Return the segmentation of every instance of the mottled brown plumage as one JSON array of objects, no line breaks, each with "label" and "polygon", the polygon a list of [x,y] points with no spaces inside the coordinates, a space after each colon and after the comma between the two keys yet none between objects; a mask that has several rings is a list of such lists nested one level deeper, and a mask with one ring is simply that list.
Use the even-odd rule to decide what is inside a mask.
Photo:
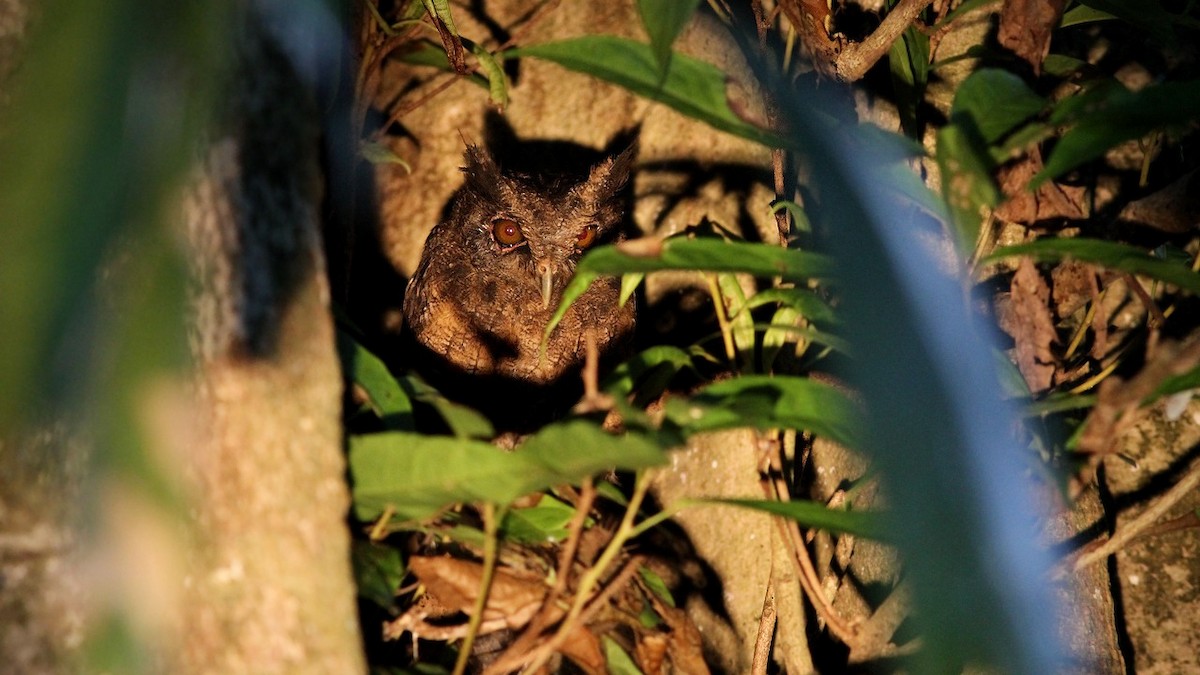
[{"label": "mottled brown plumage", "polygon": [[[548,397],[575,386],[585,357],[585,331],[593,330],[602,355],[609,357],[625,349],[636,319],[632,302],[618,307],[619,279],[601,278],[575,302],[550,337],[544,357],[539,351],[542,335],[580,258],[589,247],[619,239],[625,216],[624,186],[627,182],[633,149],[599,162],[583,180],[552,176],[531,176],[502,171],[486,152],[472,145],[466,150],[466,182],[452,203],[448,219],[434,227],[426,241],[421,261],[408,286],[403,307],[408,329],[423,353],[424,369],[439,387],[501,417],[529,417],[517,412],[528,406],[546,406]],[[548,404],[562,408],[574,401],[558,400]]]}]

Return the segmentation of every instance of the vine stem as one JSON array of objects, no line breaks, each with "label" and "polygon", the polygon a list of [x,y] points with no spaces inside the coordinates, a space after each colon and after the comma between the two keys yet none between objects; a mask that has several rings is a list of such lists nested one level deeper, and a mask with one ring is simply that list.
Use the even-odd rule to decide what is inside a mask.
[{"label": "vine stem", "polygon": [[507,509],[506,505],[498,508],[493,502],[485,502],[482,506],[482,513],[485,537],[484,544],[483,569],[478,594],[469,620],[468,627],[455,664],[453,675],[462,675],[465,671],[473,645],[481,624],[494,576],[498,554],[498,537],[499,523]]},{"label": "vine stem", "polygon": [[611,541],[593,566],[582,576],[570,610],[553,637],[534,653],[525,668],[526,672],[537,672],[559,648],[574,631],[579,618],[590,596],[604,574],[616,558],[625,544],[633,535],[636,529],[634,523],[641,504],[648,490],[654,470],[648,469],[639,473],[628,506],[621,522]]}]

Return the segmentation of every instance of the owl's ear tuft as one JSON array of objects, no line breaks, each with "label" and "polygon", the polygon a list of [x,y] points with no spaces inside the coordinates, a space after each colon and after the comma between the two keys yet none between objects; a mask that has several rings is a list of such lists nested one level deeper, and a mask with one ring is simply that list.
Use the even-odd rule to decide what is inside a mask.
[{"label": "owl's ear tuft", "polygon": [[608,158],[593,167],[587,180],[583,187],[584,196],[595,202],[602,202],[616,197],[628,181],[637,147],[635,142],[618,154]]},{"label": "owl's ear tuft", "polygon": [[501,171],[492,156],[485,150],[476,145],[472,144],[467,146],[464,156],[465,164],[462,170],[466,175],[466,185],[477,192],[486,195],[493,196],[498,194],[498,187],[501,181]]}]

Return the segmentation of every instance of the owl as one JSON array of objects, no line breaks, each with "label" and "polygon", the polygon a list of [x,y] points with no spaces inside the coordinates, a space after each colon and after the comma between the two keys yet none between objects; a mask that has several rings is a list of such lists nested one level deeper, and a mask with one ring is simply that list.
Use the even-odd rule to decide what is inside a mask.
[{"label": "owl", "polygon": [[544,355],[540,348],[544,332],[582,255],[596,245],[620,240],[626,216],[625,186],[628,180],[634,147],[592,166],[587,176],[529,175],[503,170],[485,150],[470,145],[465,152],[465,183],[451,202],[448,218],[434,227],[426,241],[418,268],[408,283],[403,308],[407,328],[419,354],[417,364],[440,389],[491,414],[501,424],[526,415],[531,406],[563,407],[565,391],[578,387],[578,374],[585,360],[587,330],[593,332],[604,364],[626,351],[635,323],[634,302],[619,305],[619,278],[601,278],[576,300],[549,337]]}]

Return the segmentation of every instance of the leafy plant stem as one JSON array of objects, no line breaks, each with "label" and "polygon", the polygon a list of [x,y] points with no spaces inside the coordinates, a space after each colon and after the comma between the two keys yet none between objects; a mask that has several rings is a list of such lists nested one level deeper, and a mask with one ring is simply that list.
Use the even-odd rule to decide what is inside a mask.
[{"label": "leafy plant stem", "polygon": [[481,624],[494,576],[498,551],[498,529],[508,506],[497,507],[493,502],[484,502],[481,507],[485,534],[483,562],[483,568],[479,591],[471,614],[467,630],[454,667],[453,675],[462,675],[465,671],[473,644]]},{"label": "leafy plant stem", "polygon": [[710,294],[712,298],[725,349],[726,357],[731,364],[735,364],[736,354],[731,327],[725,309],[724,300],[717,283],[717,277],[713,274],[707,274],[706,280]]},{"label": "leafy plant stem", "polygon": [[369,534],[370,540],[375,542],[380,541],[388,534],[387,525],[391,520],[395,513],[394,507],[389,504],[378,518],[372,527]]},{"label": "leafy plant stem", "polygon": [[574,629],[587,602],[602,577],[621,551],[625,543],[634,536],[634,521],[650,485],[651,479],[655,473],[651,468],[638,473],[633,492],[622,520],[611,541],[596,562],[580,579],[579,586],[570,610],[552,639],[546,643],[536,656],[525,668],[525,672],[537,672],[557,649],[563,644]]}]

